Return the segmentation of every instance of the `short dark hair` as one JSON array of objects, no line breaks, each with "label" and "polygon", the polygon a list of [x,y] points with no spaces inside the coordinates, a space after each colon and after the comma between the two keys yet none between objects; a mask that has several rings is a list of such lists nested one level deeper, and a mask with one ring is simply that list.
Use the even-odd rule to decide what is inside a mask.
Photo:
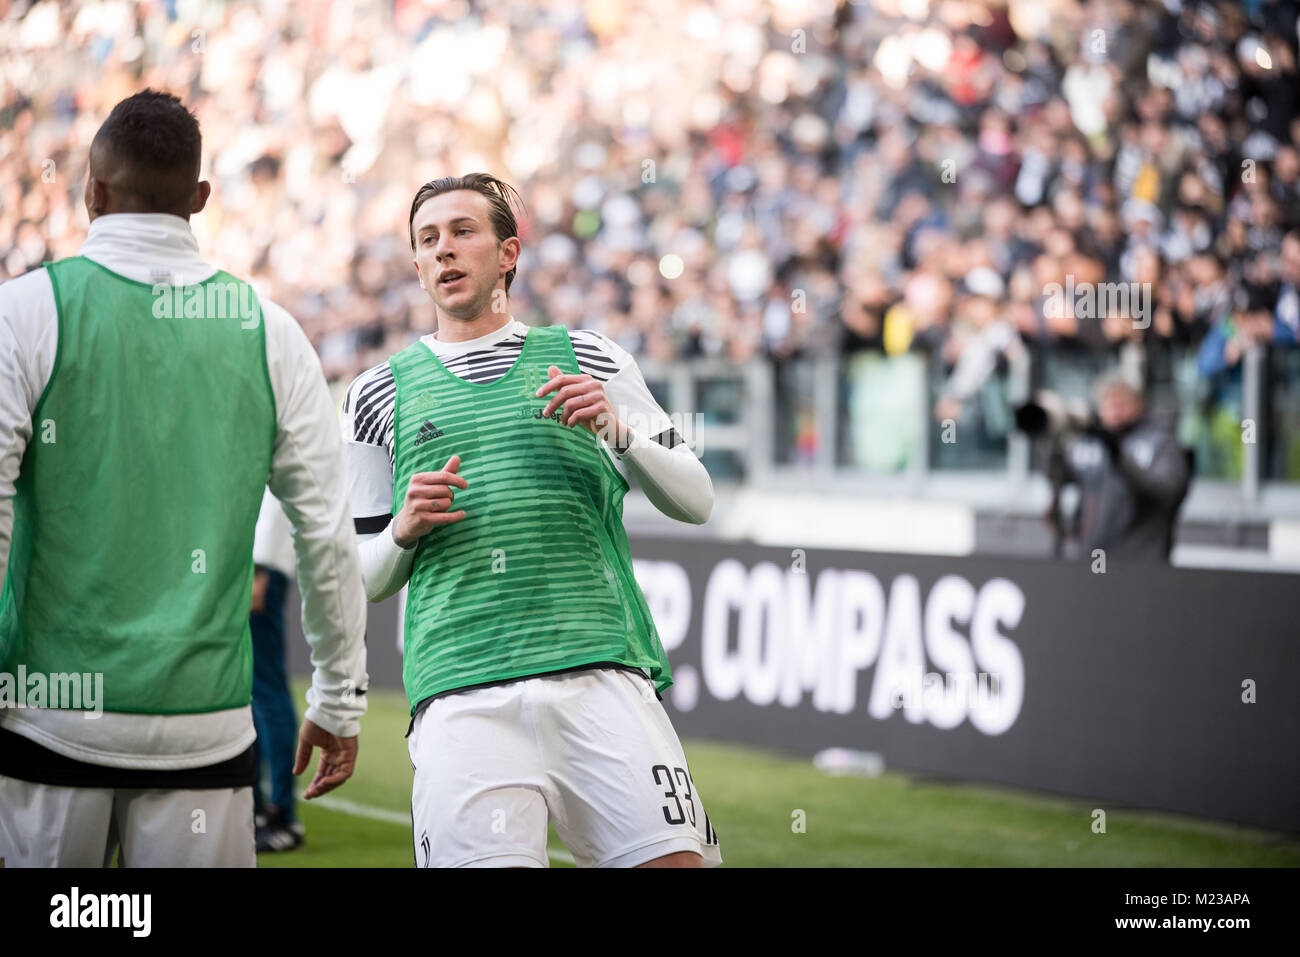
[{"label": "short dark hair", "polygon": [[188,213],[198,181],[201,158],[201,134],[197,118],[177,97],[167,92],[146,89],[119,102],[96,133],[91,151],[100,150],[121,178],[114,184],[132,193],[148,211]]},{"label": "short dark hair", "polygon": [[[518,236],[517,220],[511,205],[512,195],[523,209],[522,199],[514,188],[498,178],[488,173],[470,173],[457,177],[444,177],[427,182],[417,191],[411,207],[408,228],[412,250],[416,249],[416,244],[413,226],[414,217],[424,202],[436,196],[453,191],[466,190],[477,192],[488,200],[491,224],[498,241]],[[516,271],[513,267],[505,276],[505,287],[508,293]]]}]

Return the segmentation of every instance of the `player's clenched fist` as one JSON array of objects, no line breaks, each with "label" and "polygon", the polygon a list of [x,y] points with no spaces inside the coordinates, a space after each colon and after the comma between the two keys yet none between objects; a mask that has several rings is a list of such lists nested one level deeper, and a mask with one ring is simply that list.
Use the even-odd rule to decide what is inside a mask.
[{"label": "player's clenched fist", "polygon": [[436,526],[459,521],[465,517],[465,511],[449,512],[454,499],[454,487],[467,489],[467,481],[457,473],[460,463],[459,455],[452,455],[442,470],[418,473],[412,476],[407,490],[404,504],[394,521],[393,539],[401,548],[410,548]]}]

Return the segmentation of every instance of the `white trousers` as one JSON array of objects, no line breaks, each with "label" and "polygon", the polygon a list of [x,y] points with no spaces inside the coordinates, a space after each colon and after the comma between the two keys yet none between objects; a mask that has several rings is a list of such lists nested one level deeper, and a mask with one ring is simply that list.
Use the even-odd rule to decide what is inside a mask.
[{"label": "white trousers", "polygon": [[123,867],[255,867],[255,859],[252,787],[196,790],[148,790],[51,786],[0,776],[0,867],[109,867],[119,847]]}]

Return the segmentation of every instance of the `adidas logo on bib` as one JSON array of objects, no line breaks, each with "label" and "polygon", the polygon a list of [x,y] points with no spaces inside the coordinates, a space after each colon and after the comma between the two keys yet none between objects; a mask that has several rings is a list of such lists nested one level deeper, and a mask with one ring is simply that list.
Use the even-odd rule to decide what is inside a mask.
[{"label": "adidas logo on bib", "polygon": [[428,441],[443,436],[444,432],[436,427],[431,421],[427,420],[421,425],[413,446],[417,447]]}]

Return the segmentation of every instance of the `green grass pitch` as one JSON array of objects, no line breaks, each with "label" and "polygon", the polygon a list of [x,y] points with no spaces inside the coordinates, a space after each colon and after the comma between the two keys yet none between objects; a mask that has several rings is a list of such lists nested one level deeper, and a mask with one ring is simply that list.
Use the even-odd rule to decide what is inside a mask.
[{"label": "green grass pitch", "polygon": [[[1168,814],[1107,809],[1106,834],[1092,833],[1092,804],[995,787],[931,782],[893,771],[876,778],[832,778],[815,769],[809,761],[749,747],[688,739],[683,742],[695,782],[720,837],[724,866],[991,866],[1066,867],[1300,866],[1300,840],[1243,827]],[[298,803],[307,838],[303,847],[293,852],[260,855],[259,866],[312,867],[413,866],[409,816],[411,769],[406,749],[407,705],[401,693],[373,690],[363,723],[358,767],[351,781],[322,799]],[[570,860],[552,831],[552,866],[570,866]],[[306,688],[299,682],[293,690],[300,714]],[[805,824],[802,834],[794,828],[800,810]],[[314,765],[298,782],[303,787],[314,770]]]}]

